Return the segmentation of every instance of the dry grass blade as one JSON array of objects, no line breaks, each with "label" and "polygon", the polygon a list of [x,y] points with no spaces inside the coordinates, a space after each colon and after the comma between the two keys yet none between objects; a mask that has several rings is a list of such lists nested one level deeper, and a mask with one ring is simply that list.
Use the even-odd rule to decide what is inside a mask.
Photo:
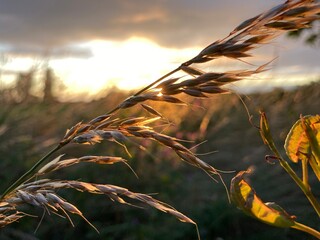
[{"label": "dry grass blade", "polygon": [[282,31],[295,30],[307,27],[312,22],[320,17],[316,15],[319,13],[319,5],[313,1],[299,0],[301,1],[287,1],[265,12],[247,20],[238,25],[225,39],[219,40],[211,44],[204,49],[193,59],[187,62],[188,66],[193,63],[206,62],[223,56],[238,59],[250,56],[247,52],[252,49],[257,48],[259,44],[263,44],[267,43],[272,39],[278,36]]},{"label": "dry grass blade", "polygon": [[[172,215],[178,219],[178,220],[196,225],[194,221],[172,207],[148,195],[129,191],[128,189],[113,185],[107,184],[96,184],[78,181],[55,181],[47,179],[44,183],[38,181],[32,182],[20,187],[20,189],[0,203],[0,226],[2,227],[15,221],[16,221],[25,216],[25,215],[17,210],[20,206],[26,204],[46,209],[46,211],[57,213],[61,210],[70,221],[71,224],[73,224],[68,214],[69,213],[78,215],[86,221],[98,232],[98,230],[86,219],[81,211],[77,207],[60,197],[56,193],[59,189],[70,188],[80,191],[84,191],[96,194],[103,194],[107,196],[112,200],[116,201],[122,204],[130,204],[122,198],[124,197],[141,202],[166,213]],[[90,157],[86,157],[86,160],[90,160]]]},{"label": "dry grass blade", "polygon": [[36,175],[38,176],[52,172],[56,171],[60,169],[69,167],[76,164],[87,162],[87,163],[104,164],[110,165],[112,164],[121,162],[128,166],[133,172],[136,175],[135,173],[126,160],[120,157],[106,156],[86,156],[78,158],[76,158],[61,160],[60,160],[62,156],[61,154],[60,156],[50,162],[44,166],[39,170],[38,171]]},{"label": "dry grass blade", "polygon": [[45,199],[48,200],[47,205],[52,208],[53,205],[55,207],[52,209],[59,209],[63,211],[63,212],[67,217],[70,221],[73,226],[71,219],[67,213],[67,212],[78,215],[82,218],[98,233],[99,233],[98,229],[88,220],[87,220],[83,214],[77,207],[70,203],[62,199],[58,196],[55,194],[51,193],[47,193],[45,196]]},{"label": "dry grass blade", "polygon": [[68,183],[70,187],[80,191],[86,191],[97,194],[103,194],[108,195],[111,199],[115,200],[114,196],[118,197],[120,203],[127,203],[122,198],[125,197],[132,199],[137,200],[157,209],[172,215],[179,219],[180,221],[195,224],[195,222],[181,213],[176,210],[172,207],[157,200],[148,195],[144,194],[131,192],[127,189],[112,185],[104,184],[94,184],[76,181],[69,181]]},{"label": "dry grass blade", "polygon": [[[153,123],[160,119],[160,117],[151,118],[141,117],[133,118],[127,119],[123,121],[119,121],[117,125],[112,128],[108,128],[93,130],[78,136],[73,139],[74,142],[82,144],[93,144],[100,141],[105,140],[110,141],[114,141],[120,144],[126,149],[125,144],[127,137],[131,137],[133,136],[146,139],[151,139],[172,149],[178,156],[191,165],[201,169],[210,175],[215,175],[219,174],[216,169],[209,165],[204,162],[198,158],[187,148],[177,141],[178,139],[157,132],[150,126],[147,124]],[[59,162],[55,165],[50,168],[55,170],[62,167],[77,163],[80,159],[73,159],[65,161]],[[221,91],[216,89],[214,87],[214,91]],[[209,91],[213,92],[212,87]],[[207,87],[207,93],[209,90]]]}]

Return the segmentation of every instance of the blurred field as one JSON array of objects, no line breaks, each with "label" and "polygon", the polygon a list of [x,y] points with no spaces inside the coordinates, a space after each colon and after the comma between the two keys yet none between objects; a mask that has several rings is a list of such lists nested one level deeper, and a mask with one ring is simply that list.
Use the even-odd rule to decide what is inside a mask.
[{"label": "blurred field", "polygon": [[[222,184],[213,182],[204,172],[183,163],[171,152],[152,143],[153,142],[137,142],[147,148],[149,152],[143,152],[133,143],[126,144],[134,158],[130,159],[120,146],[107,142],[93,146],[71,145],[58,154],[66,153],[67,157],[77,157],[90,154],[120,156],[127,159],[132,167],[138,175],[139,179],[124,165],[100,166],[85,164],[62,170],[51,178],[62,179],[79,179],[91,182],[115,184],[137,192],[148,193],[156,193],[156,198],[170,204],[197,222],[202,239],[313,239],[308,236],[295,230],[281,229],[267,226],[244,215],[228,203],[227,196]],[[250,179],[258,194],[265,201],[274,201],[285,208],[289,213],[298,216],[298,221],[319,229],[319,220],[300,190],[277,164],[271,165],[264,160],[265,154],[270,154],[260,138],[258,130],[249,123],[245,109],[237,95],[222,95],[201,101],[195,100],[188,106],[169,107],[165,104],[151,105],[173,122],[172,127],[164,127],[164,131],[177,137],[193,141],[185,144],[191,147],[202,142],[197,148],[197,154],[210,153],[199,157],[219,169],[240,171],[252,166],[256,169]],[[33,233],[39,223],[42,212],[31,208],[27,210],[39,218],[28,217],[1,230],[0,239],[123,239],[127,240],[144,239],[196,239],[196,232],[194,226],[181,223],[172,217],[152,209],[145,210],[112,202],[104,196],[95,196],[70,190],[60,194],[75,204],[100,231],[100,236],[81,218],[72,216],[75,228],[65,219],[55,216],[45,216],[37,232]],[[47,103],[31,102],[2,104],[0,111],[0,139],[1,191],[25,171],[57,142],[64,134],[67,128],[82,120],[88,120],[109,110],[126,97],[126,93],[114,92],[102,99],[88,103],[61,103],[57,102]],[[300,114],[319,114],[320,96],[320,82],[289,91],[277,89],[269,93],[242,96],[254,117],[253,122],[258,124],[258,112],[261,108],[267,113],[276,142],[280,149],[291,126],[298,119]],[[320,199],[320,185],[311,174],[311,180],[316,197]],[[235,173],[227,173],[222,175],[228,186]],[[133,108],[125,114],[137,116],[142,109]]]}]

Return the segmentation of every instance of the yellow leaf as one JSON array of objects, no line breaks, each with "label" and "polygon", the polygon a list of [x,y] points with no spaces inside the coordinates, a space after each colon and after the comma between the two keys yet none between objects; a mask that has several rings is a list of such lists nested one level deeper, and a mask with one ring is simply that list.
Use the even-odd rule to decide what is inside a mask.
[{"label": "yellow leaf", "polygon": [[278,206],[274,204],[267,204],[263,203],[261,199],[257,196],[254,190],[243,178],[244,173],[245,175],[249,171],[241,171],[232,179],[230,192],[232,201],[245,213],[252,217],[256,218],[265,223],[278,227],[290,227],[295,226],[295,216],[291,216]]},{"label": "yellow leaf", "polygon": [[[285,149],[288,156],[292,161],[296,163],[300,160],[304,160],[308,161],[312,155],[310,143],[304,127],[300,118],[293,126],[287,136],[285,143]],[[320,140],[320,118],[319,114],[314,116],[307,116],[303,118],[307,121],[317,141],[317,145],[319,146]]]}]

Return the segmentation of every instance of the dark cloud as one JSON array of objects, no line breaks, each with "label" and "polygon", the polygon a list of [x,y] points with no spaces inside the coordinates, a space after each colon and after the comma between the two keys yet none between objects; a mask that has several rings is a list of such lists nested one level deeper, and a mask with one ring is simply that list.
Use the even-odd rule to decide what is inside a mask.
[{"label": "dark cloud", "polygon": [[145,36],[164,46],[175,47],[185,47],[205,44],[224,36],[240,22],[282,1],[232,0],[154,0],[150,1],[140,0],[67,0],[35,0],[31,1],[21,0],[0,0],[0,43],[30,48],[34,47],[53,48],[94,39],[119,40],[124,40],[132,36]]}]

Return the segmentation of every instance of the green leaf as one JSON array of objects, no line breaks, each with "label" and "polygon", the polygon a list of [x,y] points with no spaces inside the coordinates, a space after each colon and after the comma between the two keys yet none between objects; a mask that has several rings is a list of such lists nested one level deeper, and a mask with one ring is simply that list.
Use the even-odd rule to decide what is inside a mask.
[{"label": "green leaf", "polygon": [[261,199],[257,196],[253,188],[244,180],[243,176],[249,172],[247,171],[241,171],[232,179],[230,192],[231,194],[231,199],[234,204],[245,213],[250,216],[255,218],[267,224],[272,225],[278,227],[283,227],[285,228],[295,226],[295,216],[292,216],[287,213],[281,208],[273,203],[263,203]]}]

